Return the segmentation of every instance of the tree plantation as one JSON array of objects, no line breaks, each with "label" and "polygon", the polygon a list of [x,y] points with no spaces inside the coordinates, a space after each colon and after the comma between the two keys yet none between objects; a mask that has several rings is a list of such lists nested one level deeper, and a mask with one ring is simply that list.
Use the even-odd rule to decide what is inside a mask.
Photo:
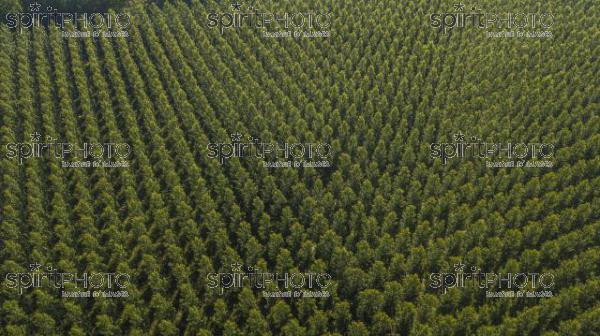
[{"label": "tree plantation", "polygon": [[[600,335],[600,34],[599,7],[592,0],[525,3],[516,1],[459,3],[434,1],[348,0],[234,1],[197,0],[43,3],[4,1],[0,37],[0,335],[477,335]],[[92,13],[106,13],[123,24],[94,26]],[[47,12],[55,14],[49,22],[28,25],[28,18]],[[56,19],[58,13],[87,15],[87,21]],[[465,18],[485,20],[485,24],[465,24]]]}]

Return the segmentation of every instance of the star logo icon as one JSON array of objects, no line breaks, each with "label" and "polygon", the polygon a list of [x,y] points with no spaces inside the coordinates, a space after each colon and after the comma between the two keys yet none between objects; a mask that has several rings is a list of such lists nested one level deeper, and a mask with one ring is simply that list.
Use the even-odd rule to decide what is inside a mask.
[{"label": "star logo icon", "polygon": [[237,133],[234,133],[230,135],[233,142],[239,142],[241,140],[242,136],[239,132],[235,132]]},{"label": "star logo icon", "polygon": [[37,263],[29,264],[30,271],[33,272],[38,271],[41,267],[42,265],[36,262]]},{"label": "star logo icon", "polygon": [[466,265],[461,262],[463,261],[459,261],[459,263],[458,264],[454,264],[454,270],[457,272],[462,272],[464,269]]},{"label": "star logo icon", "polygon": [[33,142],[38,142],[40,139],[41,138],[41,134],[37,132],[30,134],[31,140]]},{"label": "star logo icon", "polygon": [[456,3],[458,4],[454,4],[454,7],[456,11],[463,11],[465,6],[463,3]]},{"label": "star logo icon", "polygon": [[39,3],[35,2],[36,3],[32,3],[28,6],[30,7],[30,11],[34,12],[38,12],[40,9],[41,5]]},{"label": "star logo icon", "polygon": [[236,1],[237,2],[232,3],[231,5],[234,10],[240,11],[241,9],[241,5],[240,3]]},{"label": "star logo icon", "polygon": [[462,132],[459,131],[458,133],[454,134],[454,140],[457,142],[464,142],[465,136]]},{"label": "star logo icon", "polygon": [[242,272],[241,268],[242,266],[243,265],[238,262],[237,262],[233,264],[231,264],[231,268],[233,272]]}]

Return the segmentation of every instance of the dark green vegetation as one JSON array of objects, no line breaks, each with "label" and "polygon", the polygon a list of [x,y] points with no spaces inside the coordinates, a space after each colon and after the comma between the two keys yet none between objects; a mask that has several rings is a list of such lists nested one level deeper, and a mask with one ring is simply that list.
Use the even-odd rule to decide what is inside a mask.
[{"label": "dark green vegetation", "polygon": [[[31,4],[35,6],[40,5],[40,10],[43,11],[49,6],[63,12],[88,12],[92,13],[96,12],[103,13],[110,9],[117,9],[122,7],[128,2],[125,0],[0,0],[0,12],[4,17],[4,13],[21,11],[24,12],[29,12],[31,8]],[[2,18],[1,22],[4,22],[4,18]]]},{"label": "dark green vegetation", "polygon": [[[128,298],[60,298],[60,291],[47,287],[25,290],[21,296],[3,282],[0,288],[0,335],[276,335],[389,335],[593,335],[600,332],[600,161],[598,8],[591,1],[551,2],[545,8],[558,16],[551,39],[489,39],[476,29],[440,34],[427,24],[429,12],[453,9],[418,1],[317,1],[260,3],[262,10],[287,11],[330,8],[334,19],[329,39],[267,39],[249,27],[224,33],[206,27],[206,16],[217,4],[183,3],[132,8],[131,38],[63,38],[57,29],[11,32],[3,26],[0,36],[0,143],[27,142],[34,131],[70,142],[128,142],[134,149],[130,169],[64,169],[55,158],[31,158],[21,165],[15,160],[0,158],[0,274],[27,272],[29,263],[52,265],[64,272],[125,272],[133,275]],[[253,159],[230,159],[223,166],[205,154],[208,142],[227,141],[233,131],[277,142],[330,142],[335,150],[332,169],[264,169]],[[431,272],[450,272],[459,261],[493,272],[552,272],[555,276],[554,297],[545,299],[486,299],[484,290],[473,288],[454,289],[443,295],[424,285]],[[494,141],[556,143],[554,168],[486,168],[484,160],[454,159],[445,166],[429,157],[430,142],[449,142],[456,131]],[[298,271],[328,272],[334,280],[328,299],[263,299],[258,289],[227,289],[223,295],[207,287],[207,273],[232,271],[230,265],[237,262],[273,272]],[[489,10],[517,10],[507,5],[493,8]]]}]

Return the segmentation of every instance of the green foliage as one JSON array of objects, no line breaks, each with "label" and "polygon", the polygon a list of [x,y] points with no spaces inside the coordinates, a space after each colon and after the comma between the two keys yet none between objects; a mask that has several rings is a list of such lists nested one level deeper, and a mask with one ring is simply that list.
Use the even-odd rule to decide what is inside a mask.
[{"label": "green foliage", "polygon": [[58,9],[61,12],[77,12],[102,13],[106,13],[108,9],[116,9],[121,8],[128,3],[128,0],[0,0],[0,12],[4,13],[9,12],[14,12],[18,10],[24,10],[28,12],[32,4],[40,4],[40,11],[44,12],[44,9],[49,7]]},{"label": "green foliage", "polygon": [[[256,5],[270,12],[324,9],[333,13],[330,38],[270,39],[250,27],[222,32],[207,27],[206,16],[217,8],[229,10],[229,4],[215,1],[123,2],[124,1],[37,1],[64,11],[105,12],[109,7],[133,14],[127,38],[63,38],[58,29],[35,29],[19,32],[0,27],[0,145],[26,141],[34,131],[69,142],[127,142],[134,150],[129,169],[65,169],[53,158],[28,159],[23,163],[0,157],[0,273],[25,272],[29,263],[44,262],[66,272],[118,271],[132,274],[127,298],[62,299],[51,287],[25,291],[21,296],[0,283],[0,335],[599,335],[600,269],[600,103],[598,99],[598,9],[588,1],[543,3],[548,11],[561,14],[552,39],[489,39],[476,30],[458,30],[442,35],[427,25],[427,16],[441,5],[427,2],[314,0],[302,2],[268,1]],[[449,139],[457,130],[492,141],[553,142],[557,148],[554,168],[486,168],[484,160],[455,160],[444,165],[429,157],[429,143]],[[231,159],[222,165],[206,155],[207,143],[227,140],[235,132],[273,142],[328,142],[333,148],[332,168],[267,169],[250,157]],[[490,272],[553,272],[556,282],[551,299],[489,299],[480,288],[455,288],[443,294],[426,285],[431,272],[448,272],[461,261]],[[259,289],[246,287],[219,292],[207,286],[207,274],[227,271],[237,262],[269,272],[325,272],[331,275],[330,298],[264,298]],[[1,0],[0,11],[28,10],[28,2]],[[514,0],[494,10],[521,8]]]}]

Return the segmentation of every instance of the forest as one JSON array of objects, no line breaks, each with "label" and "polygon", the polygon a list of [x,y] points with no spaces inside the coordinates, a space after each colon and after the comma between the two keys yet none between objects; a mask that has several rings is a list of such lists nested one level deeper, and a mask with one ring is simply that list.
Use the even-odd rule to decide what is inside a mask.
[{"label": "forest", "polygon": [[[87,2],[91,7],[52,3],[61,12],[100,12],[108,16],[50,25],[27,23],[38,9],[4,0],[0,37],[0,335],[483,335],[600,335],[600,167],[599,8],[592,0],[565,2],[553,0],[528,6],[516,1],[460,5],[428,0],[201,1]],[[534,29],[501,28],[497,25],[450,27],[443,15],[472,10],[486,13],[553,12],[554,22]],[[446,24],[444,30],[430,24],[431,14]]]}]

